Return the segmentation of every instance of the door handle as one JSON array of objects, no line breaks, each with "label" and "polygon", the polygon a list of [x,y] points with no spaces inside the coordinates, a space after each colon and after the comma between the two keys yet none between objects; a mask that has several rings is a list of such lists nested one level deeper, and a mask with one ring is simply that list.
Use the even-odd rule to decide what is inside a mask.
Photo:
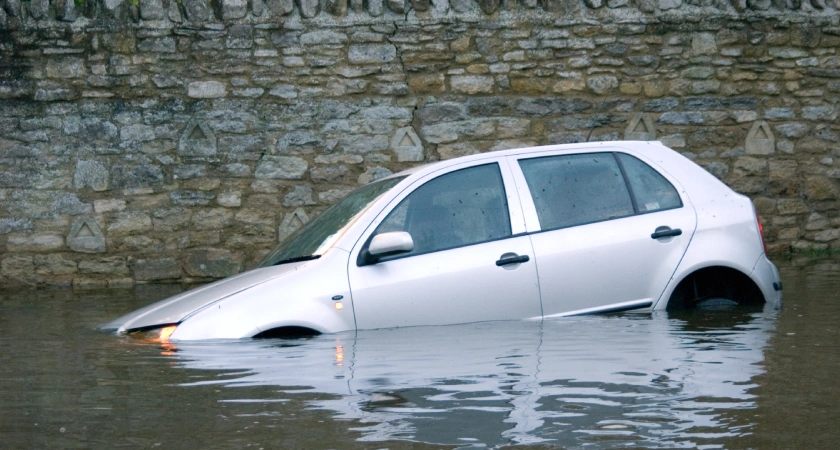
[{"label": "door handle", "polygon": [[496,261],[496,265],[501,267],[506,265],[513,264],[528,262],[530,259],[528,255],[504,254],[500,259]]},{"label": "door handle", "polygon": [[661,226],[656,228],[655,232],[651,234],[651,239],[659,239],[667,237],[673,237],[682,235],[682,230],[678,228],[672,229],[667,226]]}]

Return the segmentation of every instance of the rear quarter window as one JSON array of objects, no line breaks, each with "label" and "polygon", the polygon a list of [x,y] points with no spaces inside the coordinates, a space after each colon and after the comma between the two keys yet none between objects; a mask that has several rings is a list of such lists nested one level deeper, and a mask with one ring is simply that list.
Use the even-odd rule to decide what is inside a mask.
[{"label": "rear quarter window", "polygon": [[626,176],[639,213],[645,213],[682,207],[682,202],[680,197],[674,186],[657,171],[645,163],[634,157],[623,153],[615,153],[623,168]]}]

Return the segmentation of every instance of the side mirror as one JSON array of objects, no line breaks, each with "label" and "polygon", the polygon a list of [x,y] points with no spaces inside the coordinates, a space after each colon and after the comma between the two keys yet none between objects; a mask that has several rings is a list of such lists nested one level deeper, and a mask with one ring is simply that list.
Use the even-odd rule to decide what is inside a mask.
[{"label": "side mirror", "polygon": [[378,257],[388,256],[412,251],[414,248],[413,240],[409,233],[401,231],[380,234],[374,237],[371,241],[368,250],[371,256]]},{"label": "side mirror", "polygon": [[414,249],[414,243],[409,233],[401,231],[380,234],[374,237],[370,242],[367,249],[363,250],[359,259],[359,265],[363,265],[374,264],[381,258],[411,251]]}]

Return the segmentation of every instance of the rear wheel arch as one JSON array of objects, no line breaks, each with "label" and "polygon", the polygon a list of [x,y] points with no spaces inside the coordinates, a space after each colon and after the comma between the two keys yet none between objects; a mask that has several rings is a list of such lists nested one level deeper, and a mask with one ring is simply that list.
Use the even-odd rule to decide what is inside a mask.
[{"label": "rear wheel arch", "polygon": [[758,286],[749,276],[734,268],[723,266],[710,266],[695,270],[680,281],[671,293],[665,310],[675,310],[692,309],[704,300],[717,299],[725,299],[734,301],[741,305],[759,305],[765,302],[764,295]]}]

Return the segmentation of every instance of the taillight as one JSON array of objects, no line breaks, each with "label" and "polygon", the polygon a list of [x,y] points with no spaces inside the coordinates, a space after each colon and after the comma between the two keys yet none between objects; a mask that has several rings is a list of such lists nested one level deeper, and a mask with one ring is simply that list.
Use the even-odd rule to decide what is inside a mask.
[{"label": "taillight", "polygon": [[767,253],[767,249],[763,228],[763,226],[757,213],[756,214],[756,219],[758,227],[759,235],[760,235],[765,254]]}]

